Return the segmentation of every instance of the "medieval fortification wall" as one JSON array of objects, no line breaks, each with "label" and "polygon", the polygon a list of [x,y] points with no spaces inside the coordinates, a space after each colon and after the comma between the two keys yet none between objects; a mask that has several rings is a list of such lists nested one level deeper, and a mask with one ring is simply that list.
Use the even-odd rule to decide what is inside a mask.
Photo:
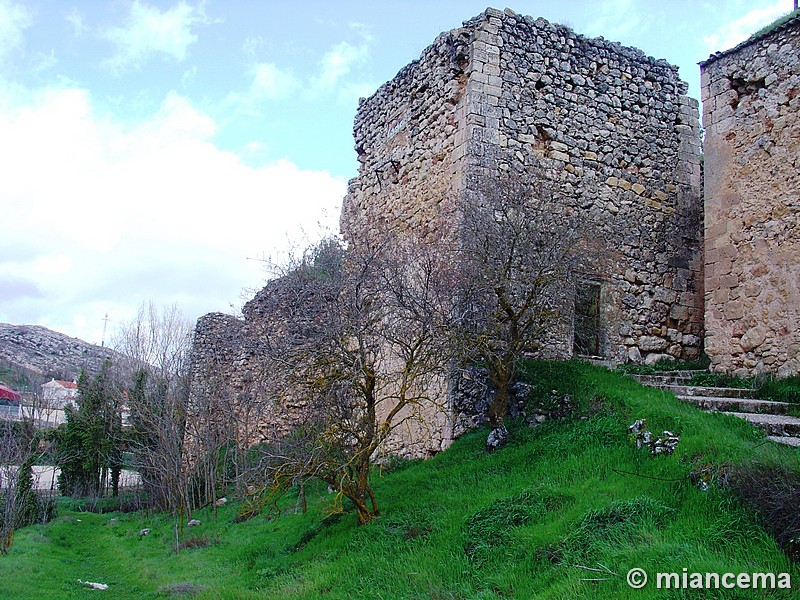
[{"label": "medieval fortification wall", "polygon": [[[481,193],[480,183],[501,170],[544,177],[562,192],[565,210],[581,214],[604,245],[595,256],[586,257],[586,269],[564,285],[572,295],[577,281],[595,286],[600,302],[598,347],[592,353],[617,362],[654,361],[666,356],[691,360],[699,355],[702,343],[703,293],[701,166],[697,102],[685,96],[687,85],[678,78],[677,68],[614,42],[580,36],[567,27],[490,8],[461,27],[442,34],[415,60],[360,105],[353,128],[360,167],[342,206],[341,230],[351,244],[389,228],[429,244],[458,239],[458,215],[468,197]],[[223,398],[243,415],[251,409],[234,407],[240,401],[257,407],[259,423],[250,428],[254,439],[284,432],[293,422],[292,408],[270,408],[270,399],[259,397],[259,378],[268,376],[259,360],[258,297],[248,305],[244,320],[211,314],[198,321],[194,363],[194,397],[211,397],[220,381],[227,387]],[[452,422],[427,433],[422,445],[435,452],[449,444],[458,415],[449,415]],[[553,336],[549,355],[566,357],[574,352],[571,326]]]},{"label": "medieval fortification wall", "polygon": [[705,192],[706,348],[714,370],[748,376],[767,371],[784,376],[800,372],[800,215],[800,117],[800,18],[796,17],[785,24],[730,51],[713,56],[701,65],[703,112],[705,132]]},{"label": "medieval fortification wall", "polygon": [[[427,241],[458,230],[457,212],[470,194],[480,194],[479,184],[500,170],[541,174],[564,195],[564,210],[581,213],[597,238],[605,241],[600,261],[587,257],[588,270],[575,276],[600,286],[600,355],[617,362],[698,357],[701,349],[703,308],[700,140],[697,102],[685,96],[687,85],[678,78],[677,68],[616,43],[582,37],[570,29],[546,21],[490,9],[457,29],[443,34],[420,57],[360,105],[355,123],[355,137],[360,167],[344,202],[340,229],[352,241],[385,223]],[[553,339],[550,355],[565,357],[574,353],[571,328]]]}]

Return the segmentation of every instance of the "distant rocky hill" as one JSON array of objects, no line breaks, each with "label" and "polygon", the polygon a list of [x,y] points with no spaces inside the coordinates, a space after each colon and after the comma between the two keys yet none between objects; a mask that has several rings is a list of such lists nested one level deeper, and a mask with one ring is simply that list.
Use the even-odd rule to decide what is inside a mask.
[{"label": "distant rocky hill", "polygon": [[52,377],[71,380],[79,375],[82,368],[91,373],[97,372],[106,358],[113,359],[117,353],[109,348],[100,347],[41,326],[25,325],[15,325],[0,323],[0,378],[10,384],[19,386],[35,384],[44,379]]}]

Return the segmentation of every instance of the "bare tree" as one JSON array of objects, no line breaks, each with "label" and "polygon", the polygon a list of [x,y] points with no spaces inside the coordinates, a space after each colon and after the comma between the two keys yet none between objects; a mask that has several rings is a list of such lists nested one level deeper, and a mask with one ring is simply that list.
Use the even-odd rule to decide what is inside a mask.
[{"label": "bare tree", "polygon": [[122,371],[125,376],[132,375],[125,397],[129,415],[128,420],[130,426],[128,440],[133,457],[133,467],[138,470],[151,507],[174,511],[180,516],[188,509],[187,492],[187,479],[183,451],[188,391],[188,360],[191,343],[192,327],[175,304],[158,309],[151,301],[141,306],[137,315],[133,320],[120,326],[113,341],[115,349],[126,356],[128,360]]},{"label": "bare tree", "polygon": [[459,310],[455,317],[454,329],[462,359],[468,363],[479,363],[485,367],[494,391],[488,406],[488,418],[493,429],[486,444],[491,449],[503,445],[508,437],[504,423],[518,362],[525,354],[540,351],[544,335],[557,325],[566,312],[565,290],[580,256],[582,229],[578,220],[558,199],[553,187],[541,176],[525,180],[518,174],[501,174],[495,178],[483,180],[462,214],[462,269],[459,281]]},{"label": "bare tree", "polygon": [[26,435],[22,435],[26,427],[24,422],[5,420],[0,420],[0,554],[6,554],[13,542],[14,533],[17,528],[19,509],[17,499],[19,486],[20,466],[26,461],[30,444]]},{"label": "bare tree", "polygon": [[6,554],[12,544],[15,530],[31,524],[47,522],[56,515],[54,500],[40,496],[36,488],[33,467],[40,456],[39,449],[41,434],[36,429],[32,418],[27,417],[19,421],[0,420],[0,554]]},{"label": "bare tree", "polygon": [[381,245],[365,244],[345,252],[339,244],[329,241],[309,253],[274,283],[273,329],[269,335],[272,362],[283,401],[304,405],[303,418],[293,435],[263,450],[262,457],[269,476],[272,494],[312,477],[324,481],[341,497],[349,498],[356,510],[359,524],[367,523],[380,512],[369,480],[374,460],[394,432],[412,421],[421,425],[431,420],[430,413],[445,409],[440,404],[443,396],[433,383],[444,372],[447,356],[444,329],[448,293],[443,262],[431,251],[386,238]]}]

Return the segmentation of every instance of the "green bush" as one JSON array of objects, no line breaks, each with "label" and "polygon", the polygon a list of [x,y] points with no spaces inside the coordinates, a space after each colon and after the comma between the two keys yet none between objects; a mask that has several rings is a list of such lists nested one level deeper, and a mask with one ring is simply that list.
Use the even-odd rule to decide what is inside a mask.
[{"label": "green bush", "polygon": [[589,559],[594,553],[600,553],[609,546],[619,546],[634,545],[646,538],[649,533],[660,528],[676,511],[651,497],[644,496],[614,503],[606,508],[590,511],[584,516],[562,543],[563,553]]}]

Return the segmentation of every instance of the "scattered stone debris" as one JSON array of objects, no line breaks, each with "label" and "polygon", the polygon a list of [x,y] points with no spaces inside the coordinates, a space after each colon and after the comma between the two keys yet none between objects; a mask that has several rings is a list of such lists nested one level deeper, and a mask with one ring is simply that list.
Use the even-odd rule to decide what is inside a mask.
[{"label": "scattered stone debris", "polygon": [[99,590],[105,590],[109,589],[107,584],[85,581],[80,580],[77,580],[79,584]]},{"label": "scattered stone debris", "polygon": [[198,526],[202,523],[198,520],[196,519],[192,519],[187,523],[188,527],[191,527]]},{"label": "scattered stone debris", "polygon": [[505,445],[508,440],[508,430],[503,426],[492,430],[487,439],[486,446],[488,451],[493,451]]},{"label": "scattered stone debris", "polygon": [[142,536],[150,535],[148,534],[152,531],[151,530],[150,528],[142,528],[144,529],[140,529],[139,534],[140,538]]},{"label": "scattered stone debris", "polygon": [[632,425],[628,427],[628,431],[633,435],[637,445],[637,449],[641,449],[645,446],[649,448],[652,454],[672,454],[680,440],[679,436],[667,430],[663,430],[661,437],[655,437],[653,433],[646,429],[646,419],[638,419]]},{"label": "scattered stone debris", "polygon": [[214,503],[216,507],[219,507],[225,505],[228,501],[226,497],[221,497],[223,498],[220,498]]}]

